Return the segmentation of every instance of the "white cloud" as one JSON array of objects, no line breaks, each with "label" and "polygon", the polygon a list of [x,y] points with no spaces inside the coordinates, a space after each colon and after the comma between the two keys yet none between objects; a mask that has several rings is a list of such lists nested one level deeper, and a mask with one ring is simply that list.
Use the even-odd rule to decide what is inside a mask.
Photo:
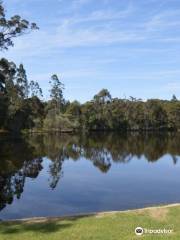
[{"label": "white cloud", "polygon": [[166,85],[165,86],[164,88],[169,91],[173,91],[172,92],[174,91],[175,92],[180,90],[180,82],[170,82]]}]

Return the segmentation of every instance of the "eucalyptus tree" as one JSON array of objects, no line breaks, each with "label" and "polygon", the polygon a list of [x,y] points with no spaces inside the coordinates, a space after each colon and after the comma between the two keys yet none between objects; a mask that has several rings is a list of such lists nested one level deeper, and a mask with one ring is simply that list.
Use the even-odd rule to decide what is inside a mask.
[{"label": "eucalyptus tree", "polygon": [[99,93],[94,96],[94,101],[100,103],[104,103],[111,102],[112,98],[110,92],[106,89],[102,89]]},{"label": "eucalyptus tree", "polygon": [[50,82],[49,82],[51,86],[50,93],[50,98],[51,96],[53,106],[54,106],[57,113],[59,112],[61,107],[63,106],[64,102],[63,92],[64,88],[64,84],[61,82],[56,74],[55,74],[51,76],[51,78]]},{"label": "eucalyptus tree", "polygon": [[26,73],[26,69],[25,71],[23,64],[21,64],[20,64],[18,69],[17,67],[16,80],[16,84],[19,91],[19,93],[20,97],[24,99],[27,98],[28,98],[29,92],[28,81]]},{"label": "eucalyptus tree", "polygon": [[3,1],[0,1],[0,50],[7,50],[9,47],[14,45],[13,39],[16,37],[20,36],[31,31],[31,30],[38,29],[37,25],[35,23],[31,23],[25,19],[22,19],[19,15],[15,15],[7,19],[5,10],[3,6]]},{"label": "eucalyptus tree", "polygon": [[39,97],[43,97],[43,93],[41,88],[38,82],[36,82],[32,80],[29,84],[28,87],[29,87],[29,91],[30,97],[38,96]]},{"label": "eucalyptus tree", "polygon": [[[0,0],[0,51],[7,50],[10,48],[8,47],[14,46],[14,38],[28,33],[32,30],[38,29],[36,23],[31,23],[25,19],[23,19],[18,15],[11,16],[10,19],[7,18],[5,10],[3,6],[3,1]],[[1,92],[5,90],[6,78],[8,77],[12,77],[12,71],[10,74],[9,69],[11,68],[12,70],[12,63],[5,59],[0,59],[0,90]],[[22,66],[20,66],[18,70],[22,72]]]}]

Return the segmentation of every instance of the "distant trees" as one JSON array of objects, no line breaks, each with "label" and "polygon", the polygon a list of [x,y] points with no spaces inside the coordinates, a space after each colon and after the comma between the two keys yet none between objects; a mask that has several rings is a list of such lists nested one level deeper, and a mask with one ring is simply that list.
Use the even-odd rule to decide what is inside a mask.
[{"label": "distant trees", "polygon": [[[65,100],[63,93],[64,89],[64,85],[56,74],[51,75],[50,83],[50,99],[46,101],[41,100],[43,95],[42,90],[37,82],[33,81],[29,81],[23,63],[18,66],[13,62],[3,58],[0,61],[0,130],[7,130],[11,132],[19,133],[23,130],[30,131],[101,131],[113,130],[124,131],[177,130],[180,130],[180,102],[174,94],[171,101],[152,99],[145,101],[131,97],[128,99],[123,99],[113,98],[107,89],[103,89],[95,95],[91,101],[81,104],[77,101],[71,102]],[[2,5],[2,1],[0,1],[0,51],[6,50],[13,45],[13,38],[38,28],[35,23],[30,23],[17,15],[12,17],[8,20],[6,16],[5,11]]]},{"label": "distant trees", "polygon": [[81,128],[82,124],[82,120],[81,116],[82,116],[81,104],[77,101],[72,101],[74,102],[68,103],[70,104],[65,107],[66,108],[65,115],[69,120],[71,123],[72,130],[73,129],[77,129],[77,130]]},{"label": "distant trees", "polygon": [[59,132],[63,130],[64,129],[71,129],[71,124],[68,118],[63,114],[64,112],[64,106],[65,102],[63,94],[64,86],[61,82],[56,74],[55,74],[51,76],[51,80],[49,81],[50,85],[50,101],[48,101],[46,108],[46,116],[44,120],[44,129],[47,131],[57,131]]},{"label": "distant trees", "polygon": [[130,99],[124,99],[112,98],[108,90],[104,89],[95,95],[91,101],[81,104],[77,101],[71,102],[66,101],[63,94],[64,86],[55,73],[51,78],[50,85],[50,100],[46,101],[41,101],[42,91],[38,83],[34,81],[28,81],[27,75],[23,64],[20,64],[17,68],[16,64],[7,60],[2,58],[0,61],[0,129],[3,129],[18,133],[23,130],[30,131],[99,131],[116,130],[123,131],[178,130],[180,129],[180,102],[174,95],[171,101],[152,99],[145,101],[131,97]]},{"label": "distant trees", "polygon": [[71,131],[72,129],[72,124],[68,118],[64,115],[59,113],[60,114],[52,114],[52,111],[49,111],[44,120],[44,130],[47,131],[56,132],[67,131]]},{"label": "distant trees", "polygon": [[162,104],[162,102],[158,100],[148,100],[147,103],[147,108],[149,115],[149,125],[150,129],[154,129],[152,128],[159,129],[167,129],[168,127],[168,118],[167,113],[165,109],[166,108],[162,106],[165,104]]},{"label": "distant trees", "polygon": [[111,98],[106,101],[101,97],[102,95],[97,94],[93,99],[93,101],[83,104],[81,108],[81,120],[82,124],[81,127],[90,130],[106,130],[137,131],[172,130],[176,130],[180,128],[180,101],[176,100],[177,101],[158,100],[154,99],[143,101],[140,99],[131,98],[129,99],[125,99]]}]

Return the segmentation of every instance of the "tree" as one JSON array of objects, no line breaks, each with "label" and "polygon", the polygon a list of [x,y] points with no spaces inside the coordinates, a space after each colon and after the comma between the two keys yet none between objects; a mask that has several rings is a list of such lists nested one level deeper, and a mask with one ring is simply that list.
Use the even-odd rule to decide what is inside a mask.
[{"label": "tree", "polygon": [[81,105],[78,101],[74,101],[72,102],[71,102],[67,108],[66,113],[67,114],[71,116],[73,120],[75,118],[79,118],[81,114]]},{"label": "tree", "polygon": [[50,95],[50,96],[52,100],[52,102],[56,110],[56,112],[60,110],[60,107],[64,104],[64,100],[63,95],[64,86],[60,81],[57,75],[55,73],[54,76],[53,74],[49,83],[51,84]]},{"label": "tree", "polygon": [[7,117],[8,101],[7,97],[4,95],[0,94],[0,129],[6,128],[5,127],[5,125]]},{"label": "tree", "polygon": [[168,126],[168,119],[167,112],[163,106],[163,104],[158,100],[148,100],[147,103],[147,109],[149,113],[149,119],[151,123],[151,128],[158,129],[166,129]]},{"label": "tree", "polygon": [[171,101],[177,101],[177,96],[176,98],[175,94],[173,94]]},{"label": "tree", "polygon": [[95,102],[102,103],[106,103],[111,101],[111,95],[107,89],[102,89],[98,94],[94,96],[94,98]]},{"label": "tree", "polygon": [[13,79],[15,75],[16,71],[16,67],[15,63],[11,62],[10,63],[7,59],[3,58],[1,59],[0,60],[0,92],[3,93],[7,93],[8,87],[13,84]]},{"label": "tree", "polygon": [[0,51],[3,50],[7,50],[9,47],[14,45],[13,40],[14,37],[20,36],[23,34],[27,33],[31,30],[38,29],[37,25],[34,23],[30,23],[27,20],[23,19],[18,15],[13,16],[9,19],[6,18],[6,16],[2,1],[0,1]]},{"label": "tree", "polygon": [[55,115],[53,110],[49,110],[47,115],[45,119],[44,120],[44,129],[45,129],[52,132],[52,131],[57,132],[65,131],[68,130],[72,130],[74,126],[72,124],[66,116],[67,115],[60,114],[62,113],[56,114]]},{"label": "tree", "polygon": [[4,63],[1,58],[0,63],[0,91],[1,93],[5,91],[5,76],[3,72],[4,72],[4,71],[7,67],[7,65],[4,65]]},{"label": "tree", "polygon": [[[15,63],[11,62],[4,58],[0,59],[0,127],[5,128],[11,131],[19,132],[21,129],[31,127],[33,125],[29,123],[32,122],[31,115],[31,110],[27,102],[25,101],[28,97],[29,87],[26,72],[22,64],[17,68]],[[8,50],[9,46],[13,46],[13,38],[29,32],[35,29],[39,29],[35,23],[30,23],[26,20],[22,19],[20,16],[16,15],[12,17],[8,20],[6,17],[5,12],[2,1],[0,0],[0,51],[4,50]],[[34,87],[37,93],[37,88],[42,93],[39,89],[39,85],[35,82]]]},{"label": "tree", "polygon": [[39,85],[38,82],[32,81],[31,81],[29,85],[29,92],[31,97],[37,96],[42,97],[43,97],[43,93],[42,90]]},{"label": "tree", "polygon": [[18,87],[20,97],[24,99],[24,98],[28,98],[29,93],[29,89],[27,77],[26,72],[22,63],[21,65],[20,63],[19,68],[17,68],[16,81],[17,89]]}]

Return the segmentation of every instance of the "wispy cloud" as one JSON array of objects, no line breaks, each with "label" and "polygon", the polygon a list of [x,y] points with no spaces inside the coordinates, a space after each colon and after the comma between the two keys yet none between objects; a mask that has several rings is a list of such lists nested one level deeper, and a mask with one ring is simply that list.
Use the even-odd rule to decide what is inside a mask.
[{"label": "wispy cloud", "polygon": [[170,27],[178,27],[180,24],[180,17],[179,19],[180,14],[180,10],[168,10],[164,11],[154,15],[149,21],[145,23],[145,26],[148,31],[158,31],[169,28]]},{"label": "wispy cloud", "polygon": [[174,92],[179,91],[180,89],[180,82],[170,82],[166,84],[164,88],[169,91]]},{"label": "wispy cloud", "polygon": [[[180,5],[178,0],[149,0],[145,1],[141,0],[136,1],[130,0],[125,1],[107,0],[54,0],[52,5],[52,0],[47,0],[46,4],[39,3],[45,0],[7,0],[9,6],[18,5],[18,11],[22,12],[30,10],[31,16],[27,18],[39,21],[40,30],[29,35],[23,36],[15,40],[15,47],[3,55],[17,62],[25,62],[30,70],[31,74],[30,78],[37,80],[46,88],[49,77],[56,69],[61,75],[69,89],[73,89],[76,81],[78,89],[87,78],[89,82],[94,81],[93,86],[106,85],[111,86],[110,79],[115,85],[120,84],[124,86],[130,82],[141,91],[143,84],[149,86],[156,83],[162,86],[162,91],[168,93],[180,88],[178,83],[180,72],[178,68],[180,64],[180,59],[178,53],[180,49]],[[152,86],[148,91],[152,94]],[[38,11],[42,9],[39,15]],[[156,93],[158,96],[158,88]]]},{"label": "wispy cloud", "polygon": [[81,8],[83,6],[91,2],[93,0],[73,0],[72,3],[72,8],[75,9]]},{"label": "wispy cloud", "polygon": [[[27,37],[19,38],[16,42],[16,48],[13,53],[18,52],[27,55],[33,56],[38,54],[45,53],[52,51],[55,49],[77,47],[104,46],[123,43],[133,43],[149,41],[166,42],[180,42],[180,37],[174,36],[164,36],[163,29],[172,26],[176,27],[180,25],[180,19],[174,18],[174,15],[178,15],[180,12],[179,10],[173,11],[166,11],[153,15],[150,19],[140,23],[128,22],[128,27],[126,28],[122,25],[127,23],[126,22],[128,18],[134,16],[136,8],[132,4],[128,3],[127,7],[121,10],[109,9],[101,9],[93,11],[87,14],[83,14],[66,17],[60,19],[59,24],[56,20],[56,26],[50,31],[47,29],[41,30],[35,34]],[[76,0],[71,3],[74,4],[87,4],[90,0]],[[113,19],[118,21],[116,23],[112,23]]]}]

